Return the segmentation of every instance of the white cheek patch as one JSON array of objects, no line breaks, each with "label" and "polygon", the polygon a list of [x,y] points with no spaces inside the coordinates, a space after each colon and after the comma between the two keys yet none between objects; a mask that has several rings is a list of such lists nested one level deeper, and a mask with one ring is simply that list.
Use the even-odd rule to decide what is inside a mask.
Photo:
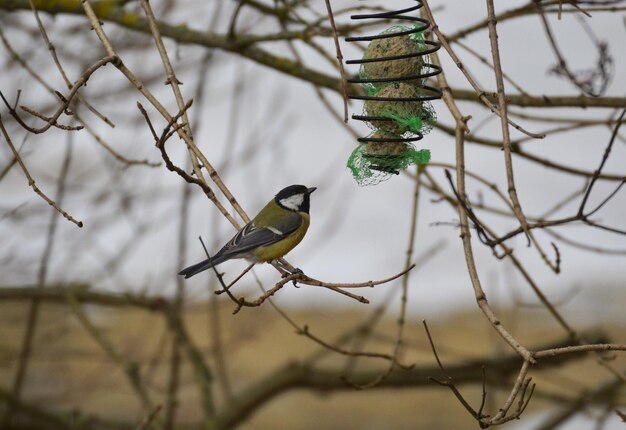
[{"label": "white cheek patch", "polygon": [[297,211],[299,210],[304,200],[304,194],[297,194],[280,200],[280,204],[284,207],[292,210]]}]

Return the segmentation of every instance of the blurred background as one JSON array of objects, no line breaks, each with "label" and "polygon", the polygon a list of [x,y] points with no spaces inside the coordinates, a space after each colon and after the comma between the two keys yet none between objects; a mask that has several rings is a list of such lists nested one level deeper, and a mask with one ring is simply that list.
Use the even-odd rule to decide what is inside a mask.
[{"label": "blurred background", "polygon": [[[370,300],[367,305],[323,287],[287,285],[259,307],[240,309],[224,295],[214,295],[219,283],[210,271],[183,282],[175,273],[205,257],[198,235],[213,253],[236,232],[202,190],[166,168],[137,102],[145,106],[158,135],[168,123],[112,63],[95,71],[58,123],[85,127],[77,132],[53,126],[40,135],[26,130],[12,113],[34,128],[47,123],[23,110],[10,111],[19,91],[19,104],[51,117],[69,90],[52,53],[71,83],[106,54],[79,1],[59,2],[0,0],[0,89],[9,105],[0,107],[4,133],[0,153],[0,428],[310,428],[478,428],[478,424],[450,391],[427,378],[443,379],[421,321],[428,321],[438,353],[469,403],[479,409],[483,363],[487,382],[486,413],[494,415],[510,393],[521,362],[477,307],[460,237],[457,203],[443,170],[455,171],[455,120],[442,100],[434,100],[438,126],[416,145],[432,152],[432,163],[422,171],[413,167],[376,186],[358,187],[345,165],[351,151],[371,130],[358,120],[344,123],[335,48],[325,2],[300,0],[154,0],[150,2],[185,101],[194,99],[188,115],[194,141],[249,216],[253,216],[280,188],[297,183],[319,187],[312,196],[311,225],[306,238],[286,259],[309,276],[327,282],[360,282],[389,278],[415,262],[416,268],[396,281],[351,291]],[[625,313],[626,197],[618,187],[623,183],[626,146],[623,129],[611,138],[626,102],[625,1],[514,1],[496,5],[500,53],[505,82],[510,118],[527,130],[547,136],[537,140],[511,128],[515,182],[523,210],[529,221],[573,217],[610,141],[613,145],[587,203],[589,209],[607,201],[592,217],[602,228],[577,221],[535,230],[535,237],[550,261],[560,260],[560,273],[554,273],[522,233],[505,242],[517,260],[499,258],[472,233],[475,262],[484,291],[504,327],[529,350],[582,343],[624,343]],[[535,393],[521,419],[503,425],[512,429],[616,429],[625,426],[624,353],[570,354],[532,366]],[[500,120],[481,101],[443,48],[438,57],[462,115],[472,115],[466,140],[467,198],[483,223],[501,237],[521,225],[495,189],[508,196]],[[179,111],[140,1],[90,1],[121,61],[173,117]],[[469,72],[487,93],[496,90],[485,3],[443,1],[430,3],[437,24]],[[396,21],[351,21],[352,13],[409,8],[415,1],[334,1],[332,5],[344,59],[361,58],[365,44],[345,43],[345,36],[380,33]],[[259,265],[234,286],[235,296],[254,300],[281,278],[270,265]],[[40,190],[84,225],[80,229],[33,192],[8,143],[8,136]],[[165,146],[173,162],[189,173],[192,165],[184,141],[174,135]],[[219,266],[228,283],[247,266],[241,260]],[[217,198],[239,222],[239,217],[219,188],[205,175]],[[359,100],[349,102],[349,114],[361,114],[364,105]],[[382,353],[386,358],[346,354],[354,351]],[[554,312],[538,298],[538,289],[553,306]],[[348,65],[345,72],[355,76],[359,68]]]}]

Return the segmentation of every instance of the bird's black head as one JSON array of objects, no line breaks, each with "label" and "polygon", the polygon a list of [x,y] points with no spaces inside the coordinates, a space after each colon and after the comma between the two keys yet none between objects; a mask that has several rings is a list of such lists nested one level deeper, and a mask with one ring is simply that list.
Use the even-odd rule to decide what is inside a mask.
[{"label": "bird's black head", "polygon": [[309,188],[302,185],[292,185],[283,189],[274,197],[278,205],[288,210],[309,213],[310,205],[310,194],[317,189],[315,187]]}]

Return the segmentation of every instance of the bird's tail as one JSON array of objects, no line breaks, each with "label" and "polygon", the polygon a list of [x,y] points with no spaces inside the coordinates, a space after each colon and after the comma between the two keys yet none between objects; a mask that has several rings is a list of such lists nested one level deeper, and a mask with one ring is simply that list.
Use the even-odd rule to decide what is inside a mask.
[{"label": "bird's tail", "polygon": [[229,259],[229,257],[216,255],[216,256],[210,259],[206,259],[198,263],[188,267],[179,272],[178,274],[184,276],[185,280],[201,272],[216,266]]}]

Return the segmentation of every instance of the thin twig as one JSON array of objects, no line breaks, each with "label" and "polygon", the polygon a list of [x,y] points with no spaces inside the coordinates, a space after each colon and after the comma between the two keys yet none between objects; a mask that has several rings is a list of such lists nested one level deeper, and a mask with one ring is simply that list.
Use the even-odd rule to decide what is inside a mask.
[{"label": "thin twig", "polygon": [[4,125],[0,115],[0,129],[16,160],[22,170],[28,181],[28,185],[32,188],[34,192],[47,202],[51,206],[61,214],[65,218],[79,227],[83,227],[83,222],[77,220],[64,210],[53,200],[41,191],[30,174],[23,161],[16,149]]},{"label": "thin twig", "polygon": [[331,5],[330,0],[325,0],[328,16],[332,30],[333,37],[335,45],[337,58],[341,81],[341,91],[343,99],[344,111],[344,123],[348,123],[348,102],[347,87],[346,76],[343,61],[343,57],[340,46]]},{"label": "thin twig", "polygon": [[[503,326],[493,311],[488,303],[486,295],[481,285],[473,254],[467,212],[460,204],[458,208],[461,225],[461,234],[466,262],[472,285],[478,305],[482,311],[494,328],[507,342],[512,347],[526,360],[532,361],[531,353],[514,338]],[[465,195],[465,173],[464,134],[462,129],[458,126],[456,134],[456,158],[457,188],[458,192],[461,197]]]},{"label": "thin twig", "polygon": [[560,272],[558,253],[557,249],[557,260],[555,264],[552,264],[540,245],[529,230],[528,226],[528,222],[522,210],[515,184],[511,151],[511,144],[508,123],[508,113],[507,108],[499,49],[496,25],[496,15],[493,0],[487,0],[488,22],[488,27],[495,74],[498,97],[498,108],[500,113],[506,174],[509,194],[513,207],[513,211],[521,226],[528,238],[533,244],[546,264],[556,273]]},{"label": "thin twig", "polygon": [[598,179],[605,164],[610,154],[613,145],[615,141],[617,136],[623,120],[626,114],[626,108],[624,108],[621,113],[613,130],[611,137],[602,157],[600,164],[598,168],[594,173],[588,185],[580,205],[578,212],[579,216],[583,215],[586,204],[591,192],[594,185]]},{"label": "thin twig", "polygon": [[626,351],[626,344],[591,344],[587,345],[577,345],[559,348],[557,348],[533,352],[533,356],[537,359],[540,359],[549,357],[553,357],[564,354],[599,351]]}]

